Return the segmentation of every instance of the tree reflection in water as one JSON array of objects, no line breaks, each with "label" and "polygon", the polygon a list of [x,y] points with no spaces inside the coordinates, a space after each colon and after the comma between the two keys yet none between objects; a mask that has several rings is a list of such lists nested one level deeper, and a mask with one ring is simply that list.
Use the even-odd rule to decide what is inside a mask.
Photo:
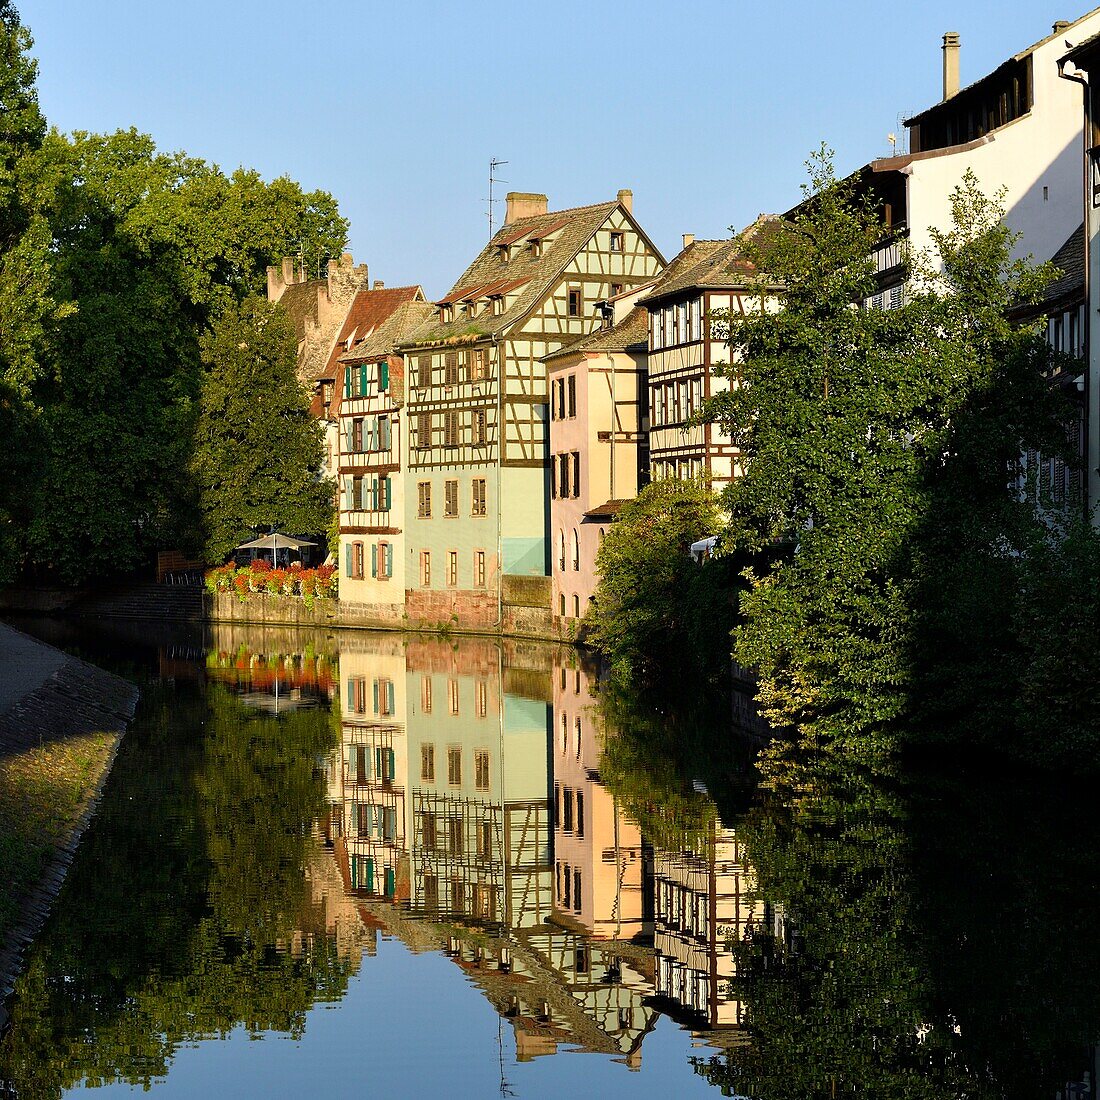
[{"label": "tree reflection in water", "polygon": [[124,739],[97,818],[82,845],[46,929],[35,945],[14,997],[10,1029],[0,1045],[0,1076],[19,1096],[49,1097],[80,1081],[144,1084],[166,1073],[176,1046],[243,1026],[253,1033],[271,1029],[299,1035],[311,1004],[341,997],[350,968],[326,935],[301,936],[312,920],[305,869],[312,844],[311,826],[323,810],[324,790],[314,762],[333,744],[333,730],[326,710],[305,710],[276,719],[251,714],[220,684],[149,684],[138,721]]},{"label": "tree reflection in water", "polygon": [[747,1003],[748,1042],[717,1058],[696,1060],[696,1070],[728,1093],[767,1099],[837,1096],[1019,1098],[1094,1095],[1079,1089],[1087,1083],[1100,1027],[1100,908],[1097,895],[1097,826],[1081,808],[1090,803],[1086,787],[1017,776],[871,775],[846,768],[833,759],[779,768],[756,805],[737,825],[765,895],[782,906],[789,919],[780,929],[766,929],[738,945],[741,993]]},{"label": "tree reflection in water", "polygon": [[[1086,1078],[1100,1026],[1100,908],[1094,866],[1099,845],[1089,785],[1003,775],[860,771],[837,760],[763,754],[736,729],[728,697],[683,683],[673,698],[644,697],[618,683],[605,684],[591,714],[598,675],[569,653],[524,651],[525,666],[508,668],[488,641],[414,643],[360,636],[344,649],[340,687],[327,669],[290,662],[314,706],[271,717],[244,709],[233,691],[264,691],[254,655],[231,645],[207,659],[156,663],[174,682],[147,684],[141,717],[124,740],[102,805],[12,1001],[12,1027],[0,1043],[0,1077],[21,1097],[54,1097],[78,1081],[146,1084],[167,1073],[178,1045],[236,1029],[302,1034],[310,1005],[342,997],[359,952],[381,930],[420,950],[444,950],[513,1028],[517,1063],[568,1047],[601,1052],[636,1069],[661,1012],[672,1016],[720,1053],[693,1058],[697,1085],[759,1100],[853,1097],[1052,1100]],[[391,854],[394,874],[353,883],[351,855]],[[392,827],[358,807],[407,798]],[[450,772],[450,750],[462,746],[467,766]],[[350,712],[323,705],[337,689]],[[470,820],[450,828],[460,802]],[[424,814],[445,803],[430,831]]]}]

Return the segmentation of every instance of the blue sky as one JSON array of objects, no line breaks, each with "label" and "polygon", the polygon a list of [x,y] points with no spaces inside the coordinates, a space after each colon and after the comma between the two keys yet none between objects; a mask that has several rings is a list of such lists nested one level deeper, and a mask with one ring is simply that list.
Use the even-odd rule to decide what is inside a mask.
[{"label": "blue sky", "polygon": [[35,39],[41,102],[50,122],[64,130],[106,131],[132,126],[151,134],[162,149],[181,149],[231,169],[243,165],[333,192],[351,223],[351,249],[387,285],[421,282],[430,298],[442,295],[484,242],[488,160],[507,159],[501,190],[546,191],[552,209],[611,199],[622,186],[634,190],[636,216],[667,256],[676,253],[682,232],[719,238],[765,211],[782,211],[798,200],[806,156],[824,140],[834,147],[841,172],[889,151],[887,133],[896,132],[904,149],[903,117],[939,100],[941,35],[947,29],[961,32],[963,85],[1049,32],[1055,19],[1077,19],[1087,8],[1066,8],[1066,0],[932,1],[889,5],[881,1],[748,3],[741,0],[499,2],[495,0],[376,2],[369,0],[189,0],[15,0]]}]

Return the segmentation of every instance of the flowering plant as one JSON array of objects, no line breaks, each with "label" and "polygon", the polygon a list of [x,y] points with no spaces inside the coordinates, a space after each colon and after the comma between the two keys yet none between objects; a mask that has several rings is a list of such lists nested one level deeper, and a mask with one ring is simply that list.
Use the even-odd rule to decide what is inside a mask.
[{"label": "flowering plant", "polygon": [[302,598],[308,607],[312,607],[315,598],[335,598],[337,594],[337,571],[334,565],[323,565],[313,569],[295,563],[285,569],[272,567],[271,563],[261,559],[239,568],[232,562],[208,570],[205,575],[205,586],[211,593],[234,592],[241,601],[247,600],[252,593],[263,595],[282,595]]}]

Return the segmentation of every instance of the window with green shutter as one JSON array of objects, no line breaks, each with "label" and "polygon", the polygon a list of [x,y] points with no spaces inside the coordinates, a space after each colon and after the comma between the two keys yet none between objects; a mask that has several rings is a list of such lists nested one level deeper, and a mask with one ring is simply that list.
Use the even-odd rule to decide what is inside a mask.
[{"label": "window with green shutter", "polygon": [[[349,543],[345,545],[345,575],[350,579],[353,574],[353,552],[352,545]],[[349,682],[349,691],[351,686]]]},{"label": "window with green shutter", "polygon": [[383,508],[387,511],[391,510],[392,498],[392,481],[391,477],[387,475],[383,480],[384,492],[384,499]]},{"label": "window with green shutter", "polygon": [[379,365],[379,392],[384,392],[388,390],[389,382],[389,366],[388,361],[382,361]]},{"label": "window with green shutter", "polygon": [[345,367],[344,376],[344,398],[352,398],[352,367],[349,365]]},{"label": "window with green shutter", "polygon": [[368,364],[362,363],[359,368],[359,396],[366,396],[368,392]]},{"label": "window with green shutter", "polygon": [[371,551],[372,551],[371,558],[372,562],[371,569],[371,574],[375,579],[378,575],[378,548],[377,544],[372,544]]}]

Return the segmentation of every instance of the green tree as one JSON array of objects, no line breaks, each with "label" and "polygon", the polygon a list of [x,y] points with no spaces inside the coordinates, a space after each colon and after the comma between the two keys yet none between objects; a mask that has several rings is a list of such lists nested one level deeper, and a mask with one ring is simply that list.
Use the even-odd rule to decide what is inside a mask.
[{"label": "green tree", "polygon": [[[23,230],[0,261],[0,363],[0,437],[11,452],[0,491],[0,538],[12,544],[4,565],[26,552],[32,565],[70,583],[139,567],[156,547],[179,544],[195,534],[195,489],[179,473],[187,468],[201,377],[200,334],[225,308],[262,288],[266,266],[301,248],[309,264],[341,250],[348,230],[329,194],[305,191],[288,178],[267,182],[244,168],[230,176],[196,158],[159,152],[151,138],[132,130],[106,135],[32,134],[20,143],[10,140],[8,149],[26,149],[16,179],[24,199]],[[16,91],[32,92],[33,63],[28,62]],[[0,231],[5,192],[0,180]]]},{"label": "green tree", "polygon": [[33,42],[10,0],[0,0],[0,470],[0,582],[12,579],[21,566],[25,551],[24,535],[33,508],[28,490],[42,461],[41,428],[31,389],[40,372],[40,360],[46,331],[58,312],[50,292],[50,231],[40,209],[38,181],[46,124],[38,103],[35,85],[37,64],[28,54]]},{"label": "green tree", "polygon": [[[315,770],[316,759],[333,748],[335,732],[326,710],[302,710],[277,719],[250,712],[219,683],[203,687],[181,680],[174,684],[146,684],[140,713],[120,746],[99,810],[81,846],[44,931],[31,949],[12,1004],[11,1024],[0,1041],[0,1077],[24,1097],[55,1097],[85,1078],[91,1085],[119,1081],[145,1086],[168,1072],[177,1046],[228,1033],[241,1024],[254,1034],[273,1029],[301,1036],[310,1006],[342,997],[352,965],[318,923],[305,875],[311,861],[330,858],[310,830],[325,809],[325,786]],[[299,955],[285,948],[297,930],[315,933]]]},{"label": "green tree", "polygon": [[202,354],[205,370],[192,466],[199,489],[199,501],[206,533],[205,550],[208,561],[220,561],[258,525],[275,525],[288,532],[324,535],[332,519],[334,485],[318,476],[322,461],[322,428],[309,412],[306,396],[296,377],[296,342],[293,328],[284,311],[254,296],[226,310],[203,340]]},{"label": "green tree", "polygon": [[1000,566],[1042,529],[1033,509],[1005,490],[1020,451],[1065,452],[1064,409],[1043,375],[1052,360],[1036,326],[1015,328],[1004,318],[1008,304],[1035,300],[1052,273],[1009,258],[1014,239],[1000,223],[1001,210],[969,176],[953,195],[954,227],[935,236],[938,256],[920,259],[917,291],[903,309],[886,311],[859,308],[876,289],[871,250],[888,232],[876,209],[833,175],[826,152],[811,163],[809,201],[792,221],[778,224],[765,240],[745,239],[744,252],[782,286],[782,308],[729,319],[733,387],[709,401],[703,414],[727,430],[748,458],[746,474],[726,488],[723,501],[731,516],[730,544],[751,551],[782,550],[750,572],[733,650],[740,661],[758,669],[762,709],[777,726],[794,729],[803,740],[873,754],[892,747],[892,725],[914,703],[918,626],[929,639],[933,632],[915,619],[930,603],[946,612],[953,599],[944,578],[964,576],[967,553],[980,549],[987,563]]},{"label": "green tree", "polygon": [[700,566],[688,554],[692,542],[714,534],[722,522],[716,500],[706,483],[669,480],[651,483],[623,507],[599,549],[596,562],[600,578],[595,601],[584,621],[585,639],[606,653],[619,668],[641,674],[695,667],[701,657],[716,653],[726,665],[728,632],[732,623],[732,599],[728,563],[710,562]]}]

